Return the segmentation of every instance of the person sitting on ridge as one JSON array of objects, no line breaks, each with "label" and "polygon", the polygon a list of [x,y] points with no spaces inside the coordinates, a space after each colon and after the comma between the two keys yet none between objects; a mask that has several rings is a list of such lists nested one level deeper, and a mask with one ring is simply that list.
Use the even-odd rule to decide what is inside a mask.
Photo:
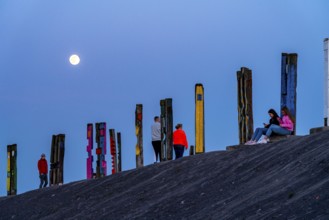
[{"label": "person sitting on ridge", "polygon": [[283,114],[282,119],[280,123],[280,125],[274,125],[272,124],[267,131],[264,137],[259,143],[264,144],[268,143],[270,141],[269,138],[273,132],[278,135],[290,135],[294,133],[294,127],[295,119],[291,114],[288,108],[287,107],[283,107],[281,110],[282,116]]},{"label": "person sitting on ridge", "polygon": [[249,141],[244,144],[246,145],[252,145],[257,144],[262,135],[265,135],[267,131],[272,124],[277,125],[279,125],[281,120],[280,118],[274,109],[270,109],[269,111],[268,109],[268,113],[270,117],[269,124],[264,123],[264,128],[256,128],[256,129],[252,137]]}]

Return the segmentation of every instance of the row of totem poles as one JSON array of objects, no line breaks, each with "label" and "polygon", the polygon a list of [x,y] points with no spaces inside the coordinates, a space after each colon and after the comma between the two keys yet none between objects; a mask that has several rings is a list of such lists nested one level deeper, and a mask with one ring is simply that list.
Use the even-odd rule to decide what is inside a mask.
[{"label": "row of totem poles", "polygon": [[[106,122],[95,123],[96,136],[95,137],[97,145],[96,150],[96,158],[97,156],[96,164],[96,168],[95,173],[93,167],[93,157],[92,153],[93,145],[93,124],[91,123],[87,124],[87,137],[88,143],[86,151],[88,155],[86,163],[87,179],[91,179],[103,177],[107,175],[107,161],[105,160],[107,144],[106,139]],[[121,133],[119,132],[115,133],[115,129],[109,129],[110,145],[110,151],[112,163],[112,171],[111,169],[112,174],[119,172],[121,172],[122,168],[121,151]]]},{"label": "row of totem poles", "polygon": [[[244,143],[252,138],[253,130],[252,87],[252,71],[246,67],[242,67],[237,73],[238,114],[239,140],[240,144]],[[296,105],[297,95],[296,91],[297,85],[297,61],[298,55],[295,53],[282,53],[281,64],[281,107],[287,106],[292,115],[296,118]],[[107,163],[105,159],[106,151],[106,122],[95,123],[96,135],[95,139],[97,144],[96,151],[97,160],[96,163],[96,171],[93,170],[93,157],[92,153],[93,147],[93,124],[87,124],[87,137],[88,141],[87,150],[88,157],[86,163],[87,167],[87,179],[99,178],[107,175]],[[172,99],[168,98],[160,101],[160,113],[161,133],[161,156],[160,161],[173,160],[173,112]],[[204,111],[204,89],[202,84],[195,84],[195,146],[190,146],[190,155],[205,153],[205,134]],[[50,164],[50,185],[60,185],[64,182],[63,178],[65,139],[65,134],[59,134],[52,137]],[[7,195],[16,195],[17,189],[17,144],[7,145]],[[143,108],[142,104],[137,104],[135,114],[135,127],[137,140],[136,147],[136,168],[144,166],[143,153]],[[110,143],[110,151],[112,158],[112,174],[122,171],[121,158],[121,132],[115,133],[115,129],[109,129]],[[328,49],[329,37],[324,40],[324,54],[325,66],[324,70],[325,74],[324,85],[324,127],[316,128],[318,130],[329,129],[328,125],[329,109],[329,65],[328,61],[329,53]],[[296,122],[295,125],[294,132],[296,127]]]},{"label": "row of totem poles", "polygon": [[[160,101],[160,107],[161,141],[161,147],[160,162],[174,159],[173,158],[173,107],[171,98],[167,98]],[[195,87],[195,146],[190,146],[190,155],[199,154],[205,152],[205,137],[204,114],[204,88],[202,84],[196,84]],[[136,147],[136,167],[138,168],[144,166],[143,153],[143,104],[137,104],[135,114],[135,127],[137,140]]]},{"label": "row of totem poles", "polygon": [[[87,179],[91,179],[103,177],[107,175],[107,162],[105,159],[107,146],[106,127],[106,122],[95,123],[95,139],[97,146],[95,150],[96,156],[96,170],[93,169],[94,159],[93,153],[94,139],[94,124],[91,123],[87,124],[87,148],[86,146],[87,156],[86,163]],[[161,130],[162,146],[161,161],[172,160],[173,156],[173,128],[172,99],[168,98],[160,101],[161,113]],[[65,138],[64,134],[52,135],[49,178],[50,180],[50,186],[57,185],[62,185],[64,182],[63,174],[64,166]],[[195,84],[195,103],[196,101],[195,118],[196,146],[191,146],[190,155],[197,153],[201,153],[205,152],[204,125],[204,90],[202,84]],[[16,195],[17,191],[17,144],[7,146],[7,195]],[[137,140],[136,149],[136,168],[144,166],[143,153],[143,106],[137,103],[135,115],[135,124]],[[121,132],[116,133],[114,129],[109,129],[110,151],[112,163],[112,174],[122,171],[121,146]]]}]

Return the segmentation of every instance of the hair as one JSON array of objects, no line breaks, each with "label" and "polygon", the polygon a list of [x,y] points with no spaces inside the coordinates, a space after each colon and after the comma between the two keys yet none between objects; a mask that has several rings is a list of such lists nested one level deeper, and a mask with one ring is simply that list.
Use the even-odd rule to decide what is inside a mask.
[{"label": "hair", "polygon": [[295,124],[295,119],[292,115],[288,108],[285,106],[281,108],[281,111],[284,111],[287,116],[288,114],[288,116],[293,123]]},{"label": "hair", "polygon": [[176,125],[175,128],[177,129],[182,128],[183,125],[180,123]]},{"label": "hair", "polygon": [[155,122],[158,118],[159,120],[159,116],[155,116],[154,119]]},{"label": "hair", "polygon": [[275,110],[274,109],[270,109],[269,108],[268,113],[272,113],[273,114],[273,118],[278,118],[279,116]]}]

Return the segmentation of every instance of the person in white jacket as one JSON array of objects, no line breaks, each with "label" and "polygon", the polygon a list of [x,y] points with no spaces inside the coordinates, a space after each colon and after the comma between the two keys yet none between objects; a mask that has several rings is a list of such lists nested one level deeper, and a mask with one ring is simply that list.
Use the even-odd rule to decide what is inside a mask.
[{"label": "person in white jacket", "polygon": [[152,145],[154,149],[155,155],[155,162],[158,162],[158,159],[161,160],[161,129],[160,118],[157,116],[154,117],[154,122],[151,127],[152,141]]}]

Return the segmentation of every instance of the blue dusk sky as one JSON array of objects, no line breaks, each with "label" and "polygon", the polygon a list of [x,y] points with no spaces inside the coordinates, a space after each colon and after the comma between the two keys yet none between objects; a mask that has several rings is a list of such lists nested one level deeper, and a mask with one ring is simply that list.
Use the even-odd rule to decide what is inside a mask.
[{"label": "blue dusk sky", "polygon": [[[268,120],[268,108],[280,109],[280,85],[281,53],[298,53],[297,114],[297,135],[307,135],[310,128],[323,126],[324,90],[324,66],[323,39],[329,37],[329,0],[277,0],[273,1],[255,0],[125,0],[0,0],[0,196],[6,195],[6,171],[7,167],[6,152],[7,145],[16,143],[18,147],[18,194],[35,189],[39,186],[37,163],[41,153],[45,152],[49,161],[52,134],[66,134],[64,183],[86,179],[86,127],[87,123],[106,122],[108,127],[122,132],[123,170],[135,169],[135,148],[136,142],[134,116],[136,104],[144,104],[144,165],[154,163],[154,155],[151,143],[150,127],[154,116],[160,114],[159,99],[172,98],[174,124],[183,123],[190,145],[194,144],[194,85],[201,82],[205,89],[205,106],[206,152],[224,150],[226,146],[238,143],[238,125],[236,72],[242,67],[251,68],[253,75],[253,102],[254,126],[258,127]],[[82,60],[78,66],[71,65],[68,59],[71,54],[78,54]],[[107,154],[108,172],[111,165],[109,153]]]}]

